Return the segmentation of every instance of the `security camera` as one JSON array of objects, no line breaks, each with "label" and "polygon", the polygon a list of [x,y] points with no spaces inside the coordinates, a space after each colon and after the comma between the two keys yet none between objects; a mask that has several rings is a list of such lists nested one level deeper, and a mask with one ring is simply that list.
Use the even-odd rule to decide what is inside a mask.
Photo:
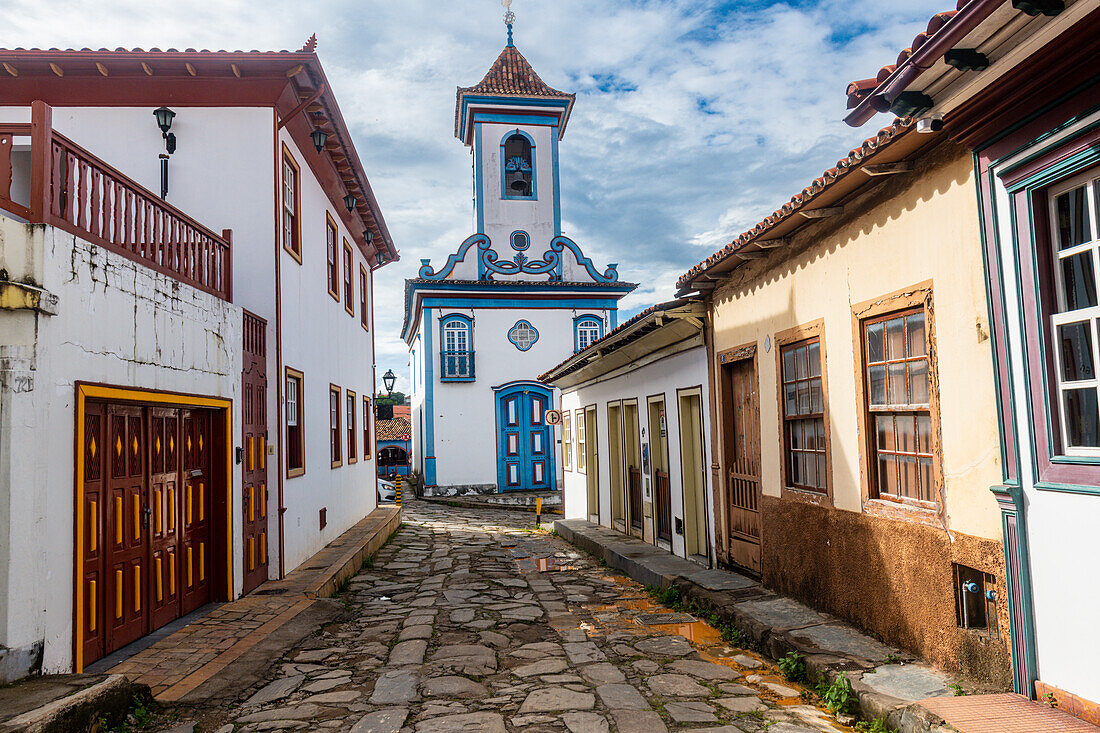
[{"label": "security camera", "polygon": [[918,119],[916,123],[916,131],[919,133],[931,133],[940,131],[943,127],[943,115],[940,113],[936,113],[929,116]]}]

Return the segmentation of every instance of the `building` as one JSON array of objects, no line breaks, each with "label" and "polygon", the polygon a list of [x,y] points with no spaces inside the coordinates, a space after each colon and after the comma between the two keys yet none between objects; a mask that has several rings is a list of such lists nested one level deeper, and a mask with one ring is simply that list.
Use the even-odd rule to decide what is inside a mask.
[{"label": "building", "polygon": [[1100,135],[1100,6],[1094,1],[968,4],[956,13],[942,13],[898,60],[871,79],[849,85],[849,124],[864,124],[878,108],[908,104],[921,124],[941,126],[943,133],[973,152],[990,313],[1001,472],[990,485],[1001,507],[1008,585],[1003,604],[1010,608],[1015,690],[1032,697],[1053,698],[1060,708],[1100,725],[1100,678],[1083,649],[1094,646],[1092,621],[1100,604],[1095,558],[1100,554],[1100,433],[1097,403],[1096,257],[1100,247]]},{"label": "building", "polygon": [[0,679],[9,680],[29,673],[81,671],[85,666],[208,602],[234,598],[293,569],[376,507],[370,396],[373,392],[372,272],[397,253],[311,41],[297,52],[0,50],[0,335]]},{"label": "building", "polygon": [[473,159],[474,213],[477,230],[439,267],[423,259],[418,278],[406,281],[404,337],[411,353],[414,469],[422,474],[427,494],[557,489],[561,479],[552,430],[542,416],[558,403],[553,390],[536,378],[564,357],[598,339],[617,325],[617,302],[636,286],[619,282],[615,264],[600,271],[561,230],[558,150],[575,97],[546,86],[512,43],[509,30],[509,42],[480,83],[457,91],[454,135],[469,148]]},{"label": "building", "polygon": [[710,454],[710,396],[703,331],[704,306],[699,302],[675,300],[649,308],[541,376],[540,380],[561,390],[564,517],[583,519],[619,530],[708,567],[714,567],[714,516],[708,459]]},{"label": "building", "polygon": [[999,477],[994,391],[978,217],[973,206],[974,175],[969,152],[938,133],[922,134],[906,119],[898,120],[862,144],[769,217],[680,278],[681,293],[698,292],[706,301],[711,382],[717,554],[721,562],[759,576],[767,586],[851,622],[942,667],[1001,686],[1009,682],[1008,623],[999,511],[987,487]]},{"label": "building", "polygon": [[392,477],[398,475],[408,476],[410,471],[411,439],[411,420],[407,417],[396,417],[388,420],[377,420],[376,425],[376,469],[379,477]]}]

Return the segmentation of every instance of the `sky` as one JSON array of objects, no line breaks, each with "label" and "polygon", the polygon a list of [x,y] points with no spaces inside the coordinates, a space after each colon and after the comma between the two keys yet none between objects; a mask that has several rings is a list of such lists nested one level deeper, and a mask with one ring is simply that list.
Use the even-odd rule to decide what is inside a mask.
[{"label": "sky", "polygon": [[[642,285],[621,303],[620,320],[672,296],[678,276],[775,210],[890,119],[882,114],[859,130],[843,124],[848,81],[872,76],[906,47],[934,13],[954,7],[949,0],[513,0],[515,43],[547,85],[578,95],[560,153],[562,228],[600,268],[618,262],[620,279]],[[453,135],[455,88],[478,83],[507,42],[500,0],[185,0],[5,0],[0,6],[0,47],[110,47],[294,50],[316,32],[318,52],[402,260],[375,272],[375,315],[378,376],[393,368],[402,391],[408,386],[408,353],[401,336],[404,279],[416,276],[421,257],[439,264],[473,231],[470,152]]]}]

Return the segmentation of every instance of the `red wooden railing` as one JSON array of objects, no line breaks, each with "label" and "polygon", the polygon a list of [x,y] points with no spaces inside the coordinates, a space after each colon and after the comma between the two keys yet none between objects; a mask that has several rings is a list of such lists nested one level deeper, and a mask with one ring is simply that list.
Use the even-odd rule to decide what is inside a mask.
[{"label": "red wooden railing", "polygon": [[[30,222],[50,224],[225,300],[231,300],[231,230],[224,230],[220,236],[67,138],[52,129],[51,108],[41,102],[33,102],[31,124],[0,124],[0,207]],[[31,137],[31,156],[29,182],[29,207],[13,200],[12,140],[16,137]]]}]

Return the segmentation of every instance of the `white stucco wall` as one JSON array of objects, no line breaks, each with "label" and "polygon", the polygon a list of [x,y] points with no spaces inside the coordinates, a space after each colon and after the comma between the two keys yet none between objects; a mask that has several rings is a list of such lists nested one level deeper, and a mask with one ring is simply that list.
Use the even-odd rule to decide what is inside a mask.
[{"label": "white stucco wall", "polygon": [[[19,651],[44,643],[43,672],[69,672],[72,663],[74,468],[73,446],[76,380],[231,399],[239,405],[241,386],[242,309],[51,227],[21,224],[0,215],[0,268],[7,268],[29,251],[32,267],[24,270],[59,298],[59,313],[51,316],[25,311],[0,311],[0,645]],[[240,522],[234,525],[234,557],[242,557]],[[242,588],[242,563],[234,562],[234,589]],[[235,413],[232,441],[241,444],[240,421]],[[240,496],[240,472],[233,471],[233,495]]]},{"label": "white stucco wall", "polygon": [[[711,493],[709,392],[705,348],[698,346],[634,369],[615,371],[608,375],[562,390],[561,407],[573,413],[573,464],[565,469],[564,497],[566,518],[587,519],[598,512],[588,505],[587,474],[577,470],[577,454],[576,411],[595,405],[598,428],[596,438],[598,442],[600,523],[604,526],[612,527],[607,403],[623,400],[637,400],[641,443],[646,446],[652,442],[648,424],[648,397],[663,395],[665,402],[672,519],[673,529],[671,550],[678,556],[685,557],[685,537],[675,532],[676,518],[684,519],[684,505],[678,390],[702,386],[701,399],[703,427],[705,492],[711,562],[714,561],[714,516]],[[652,476],[643,472],[643,502],[654,502]],[[655,537],[655,531],[649,526],[646,537]],[[646,517],[645,523],[653,523],[653,517]]]},{"label": "white stucco wall", "polygon": [[[508,244],[511,233],[517,230],[527,231],[531,238],[531,247],[526,254],[535,259],[544,251],[555,234],[554,204],[556,193],[553,162],[554,142],[551,127],[545,126],[486,123],[478,123],[480,131],[483,190],[483,233],[487,234],[499,253],[511,252]],[[535,197],[532,201],[501,198],[501,142],[518,128],[534,140]],[[478,144],[475,140],[475,160]]]}]

